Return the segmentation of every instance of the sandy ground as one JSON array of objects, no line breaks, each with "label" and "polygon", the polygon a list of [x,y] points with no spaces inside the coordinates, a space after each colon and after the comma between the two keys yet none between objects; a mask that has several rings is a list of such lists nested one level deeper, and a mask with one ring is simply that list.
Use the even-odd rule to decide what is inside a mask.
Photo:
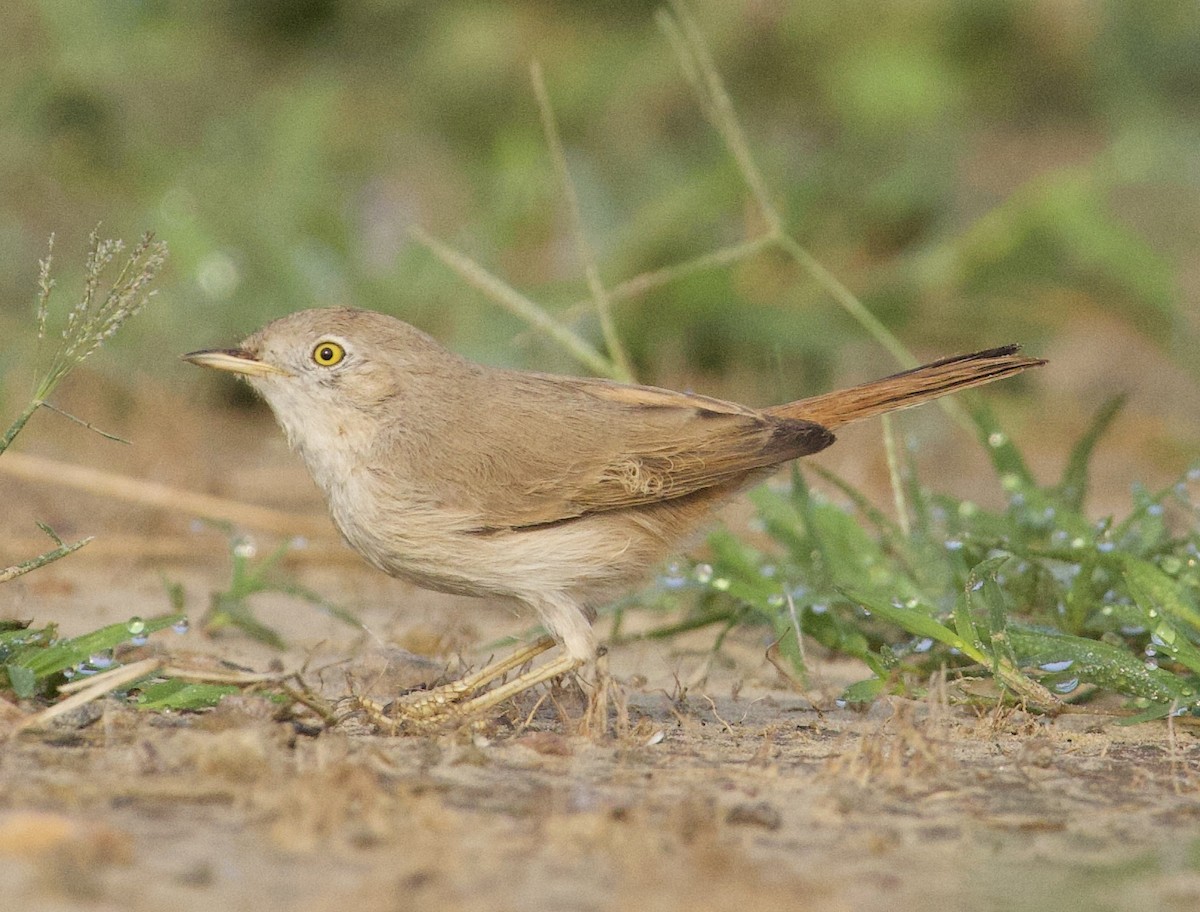
[{"label": "sandy ground", "polygon": [[[836,706],[835,696],[864,670],[818,653],[811,693],[799,694],[763,659],[764,644],[743,631],[708,668],[711,632],[673,641],[619,644],[609,655],[628,720],[607,735],[576,734],[574,692],[512,707],[479,729],[425,737],[383,737],[351,722],[330,731],[254,696],[234,697],[210,714],[144,714],[109,700],[44,731],[5,738],[0,758],[0,908],[31,910],[517,910],[1200,909],[1200,774],[1195,729],[1156,723],[1126,728],[1101,713],[1044,718],[963,708],[943,701],[882,701],[863,714]],[[500,635],[522,632],[525,621],[476,603],[421,593],[367,569],[341,545],[319,537],[287,557],[284,570],[309,587],[358,612],[370,631],[365,636],[284,595],[259,597],[254,609],[290,643],[281,655],[240,637],[160,634],[146,648],[180,662],[221,659],[256,669],[306,667],[306,681],[331,698],[355,689],[382,698],[463,662],[479,664]],[[0,588],[0,616],[58,621],[66,633],[169,610],[163,580],[183,582],[194,619],[228,580],[227,538],[188,517],[37,483],[14,482],[1,474],[3,565],[40,550],[33,519],[49,522],[64,536],[99,535],[83,552]],[[20,441],[22,450],[314,516],[321,510],[311,485],[261,416],[220,417],[164,396],[112,405],[102,396],[75,409],[134,435],[139,445],[123,448],[49,418]],[[834,464],[861,483],[880,473],[880,461],[849,443]],[[19,710],[0,703],[0,731],[10,730]],[[930,459],[955,451],[954,440],[933,439]],[[979,470],[969,462],[946,469],[946,478]]]}]

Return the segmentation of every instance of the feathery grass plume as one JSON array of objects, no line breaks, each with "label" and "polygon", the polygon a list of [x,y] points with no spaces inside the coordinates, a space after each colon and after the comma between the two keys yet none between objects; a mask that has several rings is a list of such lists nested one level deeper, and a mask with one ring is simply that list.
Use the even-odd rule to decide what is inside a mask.
[{"label": "feathery grass plume", "polygon": [[[77,304],[69,311],[56,349],[44,371],[36,376],[31,400],[0,438],[0,455],[6,450],[36,411],[43,407],[65,414],[48,401],[60,382],[142,308],[153,294],[149,287],[166,262],[167,246],[147,233],[129,255],[110,284],[105,287],[105,277],[111,265],[125,250],[121,240],[101,239],[95,229],[89,236],[83,292]],[[35,309],[39,362],[42,348],[46,341],[51,297],[56,284],[51,275],[54,239],[51,235],[46,256],[40,261]],[[66,544],[49,527],[39,523],[39,527],[55,542],[55,548],[21,563],[0,570],[0,582],[5,582],[67,555],[85,545],[90,538]],[[80,421],[86,427],[96,431],[90,424]]]},{"label": "feathery grass plume", "polygon": [[[102,239],[95,230],[90,234],[85,265],[84,290],[77,304],[68,312],[58,345],[45,370],[36,380],[30,402],[0,439],[0,453],[4,452],[34,413],[43,406],[54,409],[47,400],[70,371],[87,359],[129,319],[140,311],[154,293],[149,287],[164,265],[167,257],[167,245],[147,233],[129,255],[106,291],[104,279],[111,265],[124,251],[126,245],[120,240]],[[56,284],[51,276],[54,238],[52,234],[46,257],[39,262],[38,290],[35,312],[39,349],[46,339],[51,297]]]}]

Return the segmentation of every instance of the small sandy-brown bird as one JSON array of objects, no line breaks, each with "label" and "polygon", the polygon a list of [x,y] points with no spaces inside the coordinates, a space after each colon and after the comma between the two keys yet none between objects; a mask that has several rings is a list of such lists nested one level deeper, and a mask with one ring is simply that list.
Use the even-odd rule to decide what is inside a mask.
[{"label": "small sandy-brown bird", "polygon": [[[515,371],[479,365],[450,352],[425,333],[389,316],[360,309],[308,309],[271,322],[234,349],[200,351],[183,356],[193,363],[240,374],[262,395],[327,498],[333,521],[349,543],[378,569],[431,589],[474,596],[512,598],[532,608],[552,635],[457,683],[397,700],[392,712],[415,724],[477,712],[594,658],[597,648],[591,625],[594,607],[636,581],[700,526],[716,506],[789,460],[820,451],[834,442],[833,428],[1016,374],[1043,361],[1020,356],[1016,345],[950,358],[860,386],[761,410],[702,396],[600,380]],[[563,656],[484,694],[481,688],[557,642],[565,646]]]}]

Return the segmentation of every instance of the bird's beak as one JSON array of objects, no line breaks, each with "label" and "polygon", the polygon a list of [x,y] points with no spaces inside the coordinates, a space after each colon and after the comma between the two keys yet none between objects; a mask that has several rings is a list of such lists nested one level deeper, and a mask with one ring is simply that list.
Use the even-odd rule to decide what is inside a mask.
[{"label": "bird's beak", "polygon": [[235,349],[217,349],[197,351],[183,355],[182,359],[194,364],[250,377],[274,375],[288,376],[289,372],[284,369],[260,360],[254,355],[246,351]]}]

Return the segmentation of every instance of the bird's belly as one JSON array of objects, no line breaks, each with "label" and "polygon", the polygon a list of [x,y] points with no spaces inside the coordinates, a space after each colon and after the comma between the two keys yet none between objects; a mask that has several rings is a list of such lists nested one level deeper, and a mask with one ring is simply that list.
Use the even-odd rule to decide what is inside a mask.
[{"label": "bird's belly", "polygon": [[638,525],[610,521],[616,517],[585,517],[572,522],[521,530],[480,531],[473,517],[455,516],[443,510],[412,510],[401,515],[370,518],[360,513],[333,512],[334,522],[352,547],[373,565],[387,573],[428,589],[470,596],[502,596],[526,600],[553,592],[588,597],[612,594],[638,578],[663,555],[663,543],[642,533]]}]

